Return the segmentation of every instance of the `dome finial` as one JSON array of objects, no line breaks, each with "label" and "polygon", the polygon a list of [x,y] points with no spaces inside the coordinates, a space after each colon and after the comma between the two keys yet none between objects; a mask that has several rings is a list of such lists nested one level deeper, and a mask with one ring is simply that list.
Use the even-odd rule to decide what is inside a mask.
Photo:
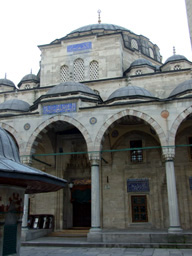
[{"label": "dome finial", "polygon": [[173,46],[173,55],[177,54],[176,53],[175,46]]},{"label": "dome finial", "polygon": [[31,75],[32,73],[32,67],[31,69]]},{"label": "dome finial", "polygon": [[101,23],[101,19],[100,16],[101,10],[100,9],[96,12],[98,12],[98,23],[100,24]]},{"label": "dome finial", "polygon": [[7,73],[5,73],[5,79],[7,79]]}]

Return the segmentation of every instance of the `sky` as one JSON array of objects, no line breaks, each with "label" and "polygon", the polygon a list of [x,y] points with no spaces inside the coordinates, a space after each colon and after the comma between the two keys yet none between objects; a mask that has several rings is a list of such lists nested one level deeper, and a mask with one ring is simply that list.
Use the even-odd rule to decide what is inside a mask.
[{"label": "sky", "polygon": [[184,55],[188,60],[192,61],[192,53],[186,13],[185,0],[121,0],[117,1],[99,0],[95,1],[87,0],[73,0],[69,1],[65,0],[0,0],[0,30],[1,34],[0,45],[0,79],[6,77],[17,85],[24,76],[30,73],[37,74],[39,67],[40,58],[41,53],[37,45],[48,44],[58,38],[62,38],[73,30],[86,25],[98,23],[98,15],[97,11],[101,9],[101,22],[118,25],[127,28],[136,34],[145,36],[153,43],[158,45],[164,62],[167,58],[173,55],[173,46],[175,46],[176,54]]}]

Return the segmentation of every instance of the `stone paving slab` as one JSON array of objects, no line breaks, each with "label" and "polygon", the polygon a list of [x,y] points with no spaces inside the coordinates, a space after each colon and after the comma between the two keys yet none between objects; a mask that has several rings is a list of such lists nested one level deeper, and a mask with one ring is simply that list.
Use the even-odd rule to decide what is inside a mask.
[{"label": "stone paving slab", "polygon": [[37,246],[39,247],[27,246],[21,246],[20,256],[74,256],[192,256],[192,249],[164,249],[142,248],[91,248],[79,247],[81,248],[75,247],[45,247]]}]

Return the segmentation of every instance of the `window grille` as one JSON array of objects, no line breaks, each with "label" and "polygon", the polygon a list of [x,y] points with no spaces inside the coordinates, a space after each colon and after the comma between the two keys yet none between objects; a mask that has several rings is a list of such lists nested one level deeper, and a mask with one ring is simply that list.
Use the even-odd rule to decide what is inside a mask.
[{"label": "window grille", "polygon": [[95,80],[99,79],[99,65],[97,61],[92,61],[90,64],[90,80]]},{"label": "window grille", "polygon": [[26,84],[25,87],[25,89],[30,89],[30,85],[28,84]]},{"label": "window grille", "polygon": [[143,153],[142,149],[139,148],[142,148],[142,141],[140,140],[136,140],[134,141],[130,141],[130,148],[132,148],[134,149],[130,151],[131,155],[131,162],[142,162],[143,160]]},{"label": "window grille", "polygon": [[131,42],[131,46],[133,49],[137,49],[138,51],[138,44],[136,40],[134,39],[132,39]]},{"label": "window grille", "polygon": [[79,58],[75,60],[74,63],[74,81],[83,81],[84,79],[84,61],[81,59]]},{"label": "window grille", "polygon": [[174,68],[174,70],[181,70],[181,66],[179,65],[175,65]]},{"label": "window grille", "polygon": [[69,67],[65,65],[61,67],[60,72],[60,78],[61,82],[65,82],[70,80],[69,71]]},{"label": "window grille", "polygon": [[140,70],[136,70],[135,74],[137,75],[141,75],[142,73],[142,71]]}]

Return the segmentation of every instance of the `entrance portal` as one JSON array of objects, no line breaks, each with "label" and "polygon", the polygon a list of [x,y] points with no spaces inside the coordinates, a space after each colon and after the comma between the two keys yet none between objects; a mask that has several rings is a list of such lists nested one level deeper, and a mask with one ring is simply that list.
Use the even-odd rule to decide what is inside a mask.
[{"label": "entrance portal", "polygon": [[73,205],[73,227],[91,227],[91,185],[76,185],[78,186],[74,186],[71,193],[71,201]]}]

